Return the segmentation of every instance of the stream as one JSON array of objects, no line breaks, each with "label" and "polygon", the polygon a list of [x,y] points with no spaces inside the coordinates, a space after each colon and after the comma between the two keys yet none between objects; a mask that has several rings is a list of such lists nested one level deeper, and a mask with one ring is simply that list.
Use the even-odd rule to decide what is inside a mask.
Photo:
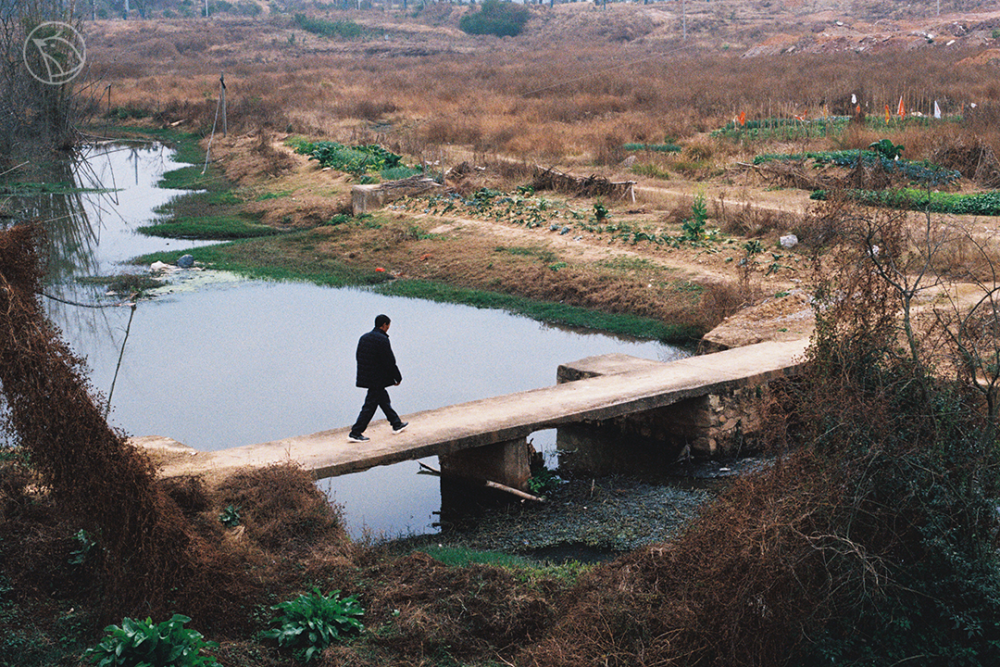
[{"label": "stream", "polygon": [[[568,330],[504,312],[383,295],[364,289],[335,289],[308,284],[248,281],[228,273],[182,269],[153,299],[140,302],[129,328],[129,307],[85,308],[65,302],[96,303],[100,289],[76,282],[82,277],[144,270],[125,265],[132,257],[157,250],[193,247],[203,243],[147,238],[134,230],[156,217],[153,208],[183,193],[155,188],[161,173],[179,167],[165,146],[102,146],[88,148],[56,177],[83,187],[114,191],[43,197],[22,205],[22,215],[34,214],[48,221],[53,250],[46,303],[48,314],[77,354],[86,358],[93,387],[107,397],[112,386],[110,422],[130,435],[165,435],[204,452],[351,425],[363,401],[365,391],[354,387],[354,352],[359,336],[371,329],[375,315],[386,312],[392,319],[391,342],[404,378],[401,385],[390,390],[394,406],[405,419],[408,413],[555,384],[557,365],[589,356],[616,352],[665,362],[688,354],[678,348],[587,331]],[[350,535],[386,538],[436,533],[441,500],[439,479],[417,474],[418,462],[411,461],[317,482],[330,499],[342,506]],[[530,438],[555,467],[555,431],[541,431]],[[117,377],[115,373],[128,326],[128,336]],[[423,461],[437,468],[436,456]]]}]

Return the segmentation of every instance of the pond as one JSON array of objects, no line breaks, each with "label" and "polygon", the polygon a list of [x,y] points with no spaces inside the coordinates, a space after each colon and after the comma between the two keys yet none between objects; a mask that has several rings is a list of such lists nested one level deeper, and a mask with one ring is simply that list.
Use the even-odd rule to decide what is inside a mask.
[{"label": "pond", "polygon": [[[77,277],[125,271],[119,264],[137,255],[181,243],[143,237],[134,230],[154,217],[153,208],[176,194],[153,187],[160,173],[176,167],[163,147],[147,146],[124,150],[114,147],[91,148],[84,156],[87,167],[74,169],[75,183],[93,188],[92,176],[117,192],[73,195],[72,211],[54,221],[53,250],[61,268],[47,289],[63,301],[46,299],[48,312],[74,350],[87,360],[95,390],[111,396],[111,423],[132,435],[167,436],[203,451],[261,442],[351,425],[361,405],[365,391],[354,387],[354,352],[359,336],[371,329],[375,315],[386,312],[392,319],[391,341],[404,378],[401,385],[390,390],[393,403],[404,419],[408,413],[554,384],[557,365],[587,356],[614,352],[667,361],[687,354],[670,346],[550,326],[506,312],[387,296],[363,289],[331,289],[308,284],[247,281],[228,274],[195,270],[177,272],[177,281],[152,300],[140,302],[129,327],[130,308],[82,308],[62,301],[95,302],[94,288],[76,284]],[[350,533],[388,536],[434,532],[441,501],[439,479],[417,474],[418,462],[407,462],[319,482],[320,487],[343,508]],[[554,463],[555,431],[535,433],[533,442]],[[129,335],[115,376],[127,327]]]}]

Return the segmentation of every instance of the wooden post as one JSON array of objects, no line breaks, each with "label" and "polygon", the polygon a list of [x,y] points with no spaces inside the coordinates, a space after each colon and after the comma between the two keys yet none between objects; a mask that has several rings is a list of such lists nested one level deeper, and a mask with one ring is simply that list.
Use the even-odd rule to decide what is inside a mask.
[{"label": "wooden post", "polygon": [[226,100],[226,86],[224,80],[224,72],[220,74],[220,87],[221,103],[223,122],[223,136],[227,137],[227,123]]}]

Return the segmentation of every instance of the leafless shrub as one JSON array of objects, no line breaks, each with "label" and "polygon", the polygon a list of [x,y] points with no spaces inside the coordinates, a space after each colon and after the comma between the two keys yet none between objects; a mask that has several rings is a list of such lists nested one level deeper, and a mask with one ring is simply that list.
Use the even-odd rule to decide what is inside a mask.
[{"label": "leafless shrub", "polygon": [[934,150],[931,156],[932,162],[946,168],[959,171],[965,177],[976,182],[982,187],[993,188],[1000,187],[1000,162],[992,146],[978,136],[959,135],[942,141]]},{"label": "leafless shrub", "polygon": [[831,187],[834,183],[833,179],[823,173],[811,168],[807,169],[801,162],[785,161],[772,161],[756,166],[755,171],[768,186],[785,187],[807,190],[826,189]]},{"label": "leafless shrub", "polygon": [[371,100],[364,99],[360,100],[347,101],[336,107],[337,112],[342,115],[348,117],[371,121],[379,121],[389,114],[396,112],[398,108],[396,104],[389,100]]},{"label": "leafless shrub", "polygon": [[747,237],[760,237],[773,232],[784,232],[794,228],[798,223],[800,216],[784,211],[776,210],[747,201],[740,204],[726,203],[724,192],[714,204],[714,218],[724,232]]},{"label": "leafless shrub", "polygon": [[705,285],[701,301],[701,309],[704,314],[706,325],[710,328],[720,323],[726,318],[737,312],[748,303],[748,296],[740,286],[731,282],[722,282],[714,281]]}]

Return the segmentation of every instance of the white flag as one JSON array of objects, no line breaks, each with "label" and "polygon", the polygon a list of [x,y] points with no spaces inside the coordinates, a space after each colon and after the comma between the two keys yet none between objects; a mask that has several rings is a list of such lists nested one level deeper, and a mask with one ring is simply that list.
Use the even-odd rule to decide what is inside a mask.
[{"label": "white flag", "polygon": [[857,100],[856,96],[857,95],[852,93],[851,103],[852,105],[856,105],[857,104]]},{"label": "white flag", "polygon": [[934,118],[939,119],[942,117],[941,110],[940,108],[937,100],[935,100],[934,103]]}]

